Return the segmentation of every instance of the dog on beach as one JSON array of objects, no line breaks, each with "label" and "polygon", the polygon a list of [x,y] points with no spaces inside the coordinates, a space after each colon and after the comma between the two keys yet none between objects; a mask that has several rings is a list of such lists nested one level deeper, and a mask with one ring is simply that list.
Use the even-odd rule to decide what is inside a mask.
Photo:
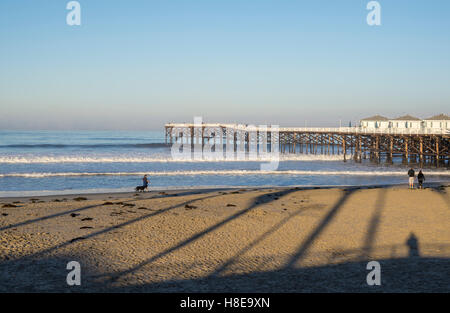
[{"label": "dog on beach", "polygon": [[146,189],[148,192],[148,186],[136,186],[135,190],[136,192],[140,192],[142,191],[143,193]]},{"label": "dog on beach", "polygon": [[141,186],[137,186],[135,189],[136,192],[142,192],[140,191],[144,192],[146,189],[148,192],[148,187],[149,181],[146,174],[145,176],[144,174],[143,181],[143,185]]}]

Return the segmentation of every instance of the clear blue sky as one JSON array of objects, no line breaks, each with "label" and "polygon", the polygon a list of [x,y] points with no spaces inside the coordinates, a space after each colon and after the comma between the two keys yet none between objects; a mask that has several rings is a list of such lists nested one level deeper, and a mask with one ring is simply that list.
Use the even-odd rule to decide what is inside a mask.
[{"label": "clear blue sky", "polygon": [[159,129],[168,121],[192,121],[193,116],[201,116],[208,121],[260,123],[301,126],[308,120],[308,126],[336,125],[377,113],[389,116],[396,116],[407,113],[424,117],[438,113],[448,113],[450,105],[450,1],[380,0],[382,25],[369,27],[366,22],[366,0],[203,0],[127,1],[81,0],[81,26],[67,26],[66,21],[66,0],[0,0],[0,129]]}]

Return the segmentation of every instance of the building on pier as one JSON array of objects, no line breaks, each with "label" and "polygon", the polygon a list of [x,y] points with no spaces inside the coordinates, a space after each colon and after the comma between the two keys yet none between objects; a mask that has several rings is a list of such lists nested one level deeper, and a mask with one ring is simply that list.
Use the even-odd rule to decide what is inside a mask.
[{"label": "building on pier", "polygon": [[362,128],[375,129],[385,129],[389,128],[390,124],[388,118],[380,115],[377,115],[370,117],[362,119],[361,118],[360,125]]},{"label": "building on pier", "polygon": [[421,119],[410,115],[405,115],[394,119],[390,121],[391,127],[391,128],[402,129],[419,129],[423,128],[423,124]]},{"label": "building on pier", "polygon": [[443,114],[439,114],[424,120],[424,124],[426,128],[435,129],[441,129],[450,130],[450,116]]},{"label": "building on pier", "polygon": [[418,118],[410,115],[406,115],[392,119],[379,115],[374,116],[366,118],[360,120],[360,128],[366,131],[374,130],[379,131],[410,131],[419,130],[425,132],[428,130],[431,132],[438,130],[446,130],[450,131],[450,117],[444,114],[440,114],[429,118],[423,119]]}]

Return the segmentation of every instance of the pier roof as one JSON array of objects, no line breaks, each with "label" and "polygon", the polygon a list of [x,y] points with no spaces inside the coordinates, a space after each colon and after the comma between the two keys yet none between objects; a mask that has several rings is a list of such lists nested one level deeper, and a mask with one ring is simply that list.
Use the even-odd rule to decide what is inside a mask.
[{"label": "pier roof", "polygon": [[416,121],[420,121],[422,119],[409,115],[405,115],[394,119],[392,120],[408,121],[412,120]]},{"label": "pier roof", "polygon": [[432,117],[425,119],[426,120],[450,120],[450,116],[449,116],[445,114],[438,114],[440,115],[436,115]]},{"label": "pier roof", "polygon": [[363,121],[388,121],[389,119],[383,116],[379,115],[374,115],[374,116],[362,119],[360,120]]}]

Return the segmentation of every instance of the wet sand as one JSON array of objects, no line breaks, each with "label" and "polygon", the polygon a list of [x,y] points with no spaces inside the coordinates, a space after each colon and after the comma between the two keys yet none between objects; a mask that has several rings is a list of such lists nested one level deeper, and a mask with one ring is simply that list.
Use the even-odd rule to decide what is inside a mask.
[{"label": "wet sand", "polygon": [[[422,190],[410,190],[405,186],[361,188],[258,188],[215,190],[181,190],[162,192],[99,194],[0,199],[0,292],[300,292],[450,292],[450,188],[448,184]],[[380,261],[382,286],[368,286],[366,282],[367,263],[373,260]],[[78,261],[81,265],[81,286],[68,286],[66,281],[68,261]]]}]

